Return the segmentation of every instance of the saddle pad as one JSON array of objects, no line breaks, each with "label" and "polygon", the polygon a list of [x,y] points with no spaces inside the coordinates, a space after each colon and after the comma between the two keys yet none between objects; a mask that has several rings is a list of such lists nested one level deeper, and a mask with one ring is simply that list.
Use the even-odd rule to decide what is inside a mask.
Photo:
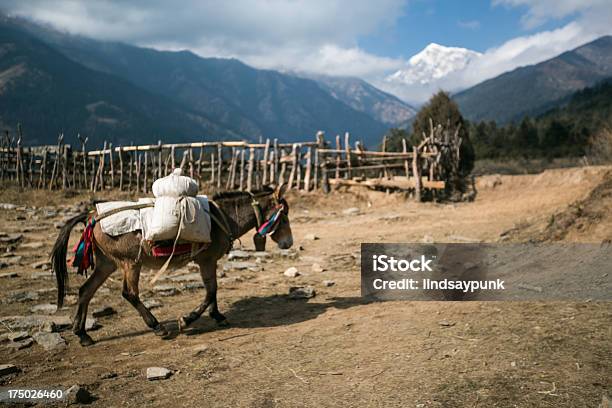
[{"label": "saddle pad", "polygon": [[[119,212],[104,218],[99,222],[103,232],[111,236],[117,236],[138,230],[142,230],[140,211],[132,209]],[[140,204],[155,201],[151,198],[140,198],[138,202],[126,201],[119,201],[105,202],[96,204],[96,211],[100,214],[118,208],[131,206],[136,204]]]}]

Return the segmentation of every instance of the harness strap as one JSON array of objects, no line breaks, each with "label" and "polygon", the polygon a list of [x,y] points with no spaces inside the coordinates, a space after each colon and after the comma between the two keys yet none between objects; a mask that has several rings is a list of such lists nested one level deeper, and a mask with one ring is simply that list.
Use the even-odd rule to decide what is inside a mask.
[{"label": "harness strap", "polygon": [[216,202],[212,200],[208,200],[219,212],[221,216],[223,222],[219,221],[219,220],[213,213],[209,211],[209,214],[211,217],[223,231],[228,237],[230,244],[230,249],[231,249],[234,239],[231,233],[231,229],[228,221],[226,216],[224,212]]},{"label": "harness strap", "polygon": [[103,219],[110,216],[123,211],[131,210],[135,210],[154,206],[154,203],[143,203],[139,204],[136,204],[123,207],[116,208],[105,212],[100,214],[97,214],[96,219],[98,222]]}]

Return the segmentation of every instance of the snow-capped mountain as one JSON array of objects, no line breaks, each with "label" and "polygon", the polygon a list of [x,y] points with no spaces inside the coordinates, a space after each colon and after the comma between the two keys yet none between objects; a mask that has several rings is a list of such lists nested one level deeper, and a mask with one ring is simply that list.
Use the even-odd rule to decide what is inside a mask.
[{"label": "snow-capped mountain", "polygon": [[434,43],[430,43],[427,47],[417,54],[410,58],[408,65],[409,66],[390,75],[386,80],[392,82],[399,82],[407,84],[428,84],[435,82],[448,75],[454,72],[465,69],[471,62],[479,58],[482,54],[478,52],[463,48],[455,47],[447,47]]},{"label": "snow-capped mountain", "polygon": [[478,52],[464,48],[443,46],[432,42],[420,52],[410,58],[405,67],[388,76],[381,81],[375,83],[378,87],[399,97],[410,104],[419,105],[424,102],[435,92],[440,89],[452,92],[461,90],[464,85],[457,82],[455,74],[465,70],[473,63],[479,60],[482,54]]}]

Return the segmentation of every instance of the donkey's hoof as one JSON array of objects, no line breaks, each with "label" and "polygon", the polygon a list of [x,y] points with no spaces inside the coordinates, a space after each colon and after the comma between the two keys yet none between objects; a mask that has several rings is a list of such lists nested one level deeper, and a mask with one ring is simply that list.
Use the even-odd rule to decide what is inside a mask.
[{"label": "donkey's hoof", "polygon": [[182,331],[186,330],[190,323],[187,320],[184,316],[183,316],[178,319],[178,326],[179,332],[184,332]]},{"label": "donkey's hoof", "polygon": [[165,337],[169,335],[169,333],[167,329],[161,324],[160,324],[153,329],[155,335],[161,337]]},{"label": "donkey's hoof", "polygon": [[93,345],[95,343],[93,339],[87,334],[82,334],[80,335],[79,336],[79,341],[80,345],[84,347]]}]

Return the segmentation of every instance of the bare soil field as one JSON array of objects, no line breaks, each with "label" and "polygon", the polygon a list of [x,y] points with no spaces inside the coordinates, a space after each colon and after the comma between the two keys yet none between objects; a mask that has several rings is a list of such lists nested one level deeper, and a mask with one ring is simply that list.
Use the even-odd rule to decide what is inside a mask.
[{"label": "bare soil field", "polygon": [[[97,343],[84,349],[69,329],[59,332],[68,345],[45,349],[35,342],[20,349],[6,337],[0,344],[0,364],[12,363],[22,372],[0,377],[0,386],[31,387],[82,385],[93,397],[92,407],[142,406],[313,407],[597,407],[603,396],[612,394],[612,302],[365,302],[360,296],[359,250],[362,242],[459,242],[540,241],[603,242],[612,239],[612,169],[604,167],[554,169],[535,175],[481,177],[477,181],[478,195],[474,203],[414,203],[401,195],[367,191],[336,191],[328,195],[290,193],[288,199],[295,245],[290,251],[280,251],[269,241],[267,257],[224,260],[219,264],[219,306],[230,322],[230,327],[217,327],[212,319],[204,316],[185,332],[161,340],[148,330],[137,312],[121,296],[121,273],[116,271],[94,298],[89,311],[110,305],[117,313],[96,318],[98,328],[89,333]],[[1,202],[17,204],[16,208],[0,210],[0,232],[5,234],[0,261],[0,337],[18,331],[19,316],[38,316],[37,324],[73,315],[78,288],[84,279],[71,272],[69,305],[58,311],[36,305],[55,303],[55,281],[46,261],[63,219],[91,195],[56,192],[21,192],[3,189]],[[171,322],[200,303],[204,292],[192,267],[169,273],[162,282],[166,290],[156,290],[147,280],[153,273],[145,272],[141,281],[141,298],[159,303],[153,311],[160,321]],[[317,295],[309,299],[291,299],[288,295],[290,286],[314,286]],[[149,381],[146,376],[147,367],[165,367],[173,372],[167,380]],[[297,267],[300,276],[290,278],[282,274],[288,267]],[[107,192],[96,197],[119,199],[127,196]],[[245,249],[252,250],[251,235],[241,238]],[[236,269],[235,261],[250,262],[245,269]],[[71,243],[77,242],[79,233],[74,231]],[[11,243],[11,234],[23,234]],[[39,330],[32,324],[30,334]]]}]

